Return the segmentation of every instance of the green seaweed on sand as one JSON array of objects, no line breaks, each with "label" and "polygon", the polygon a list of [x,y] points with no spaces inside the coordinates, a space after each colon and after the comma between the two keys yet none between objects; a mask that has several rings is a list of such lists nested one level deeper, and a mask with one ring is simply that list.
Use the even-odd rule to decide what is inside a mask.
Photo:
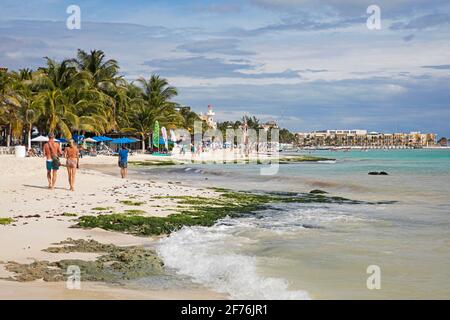
[{"label": "green seaweed on sand", "polygon": [[[221,197],[214,197],[210,198],[204,197],[197,196],[199,197],[187,196],[156,196],[153,198],[158,199],[168,199],[174,201],[178,204],[182,205],[201,206],[218,206],[224,203],[224,199],[221,199]],[[158,207],[162,207],[160,206],[155,206]]]},{"label": "green seaweed on sand", "polygon": [[229,189],[217,187],[209,187],[208,189],[218,192],[223,193],[228,192],[231,190]]},{"label": "green seaweed on sand", "polygon": [[182,164],[173,160],[146,160],[144,161],[130,161],[129,163],[130,165],[139,166],[170,166],[180,164]]},{"label": "green seaweed on sand", "polygon": [[328,194],[328,192],[318,189],[313,189],[315,190],[312,190],[308,193],[313,194]]},{"label": "green seaweed on sand", "polygon": [[122,201],[118,201],[122,204],[130,206],[140,206],[146,203],[144,202],[137,201],[125,200],[120,200]]},{"label": "green seaweed on sand", "polygon": [[119,283],[123,280],[127,280],[163,274],[163,263],[153,250],[148,250],[138,246],[126,247],[120,247],[110,244],[103,244],[93,240],[74,240],[70,238],[57,244],[58,246],[45,249],[43,251],[54,253],[61,253],[82,252],[97,253],[102,254],[94,261],[86,261],[75,259],[68,259],[55,262],[41,261],[36,261],[30,264],[20,264],[16,262],[8,262],[5,266],[5,270],[15,273],[15,277],[5,278],[2,279],[24,282],[42,279],[49,282],[60,281],[65,281],[67,271],[69,266],[76,266],[80,268],[81,274],[81,278],[85,281],[91,281],[114,282]]},{"label": "green seaweed on sand", "polygon": [[336,159],[322,157],[312,156],[302,155],[304,156],[281,157],[279,159],[279,163],[282,164],[290,163],[305,162],[309,162],[328,161],[333,161]]},{"label": "green seaweed on sand", "polygon": [[106,211],[111,210],[114,208],[112,207],[95,207],[90,210],[99,211]]},{"label": "green seaweed on sand", "polygon": [[286,157],[273,158],[261,159],[257,158],[257,164],[269,164],[273,163],[284,164],[298,163],[307,162],[331,161],[335,161],[335,159],[322,157],[312,156],[288,156]]},{"label": "green seaweed on sand", "polygon": [[342,197],[328,196],[322,194],[308,193],[258,193],[227,191],[215,197],[173,196],[160,197],[174,200],[179,205],[184,205],[176,208],[176,213],[163,217],[157,217],[139,216],[116,213],[114,214],[94,216],[83,216],[78,219],[78,224],[74,227],[91,228],[99,228],[143,236],[169,234],[185,226],[211,226],[218,220],[227,217],[239,217],[245,215],[254,213],[256,211],[265,209],[274,204],[281,203],[326,203],[349,204],[376,204],[374,203],[347,199]]},{"label": "green seaweed on sand", "polygon": [[14,222],[15,220],[11,218],[7,217],[8,218],[0,218],[0,225],[8,225]]},{"label": "green seaweed on sand", "polygon": [[146,213],[146,211],[137,209],[131,209],[127,210],[124,210],[124,214],[131,215],[141,215]]},{"label": "green seaweed on sand", "polygon": [[[253,163],[261,165],[266,164],[273,163],[286,164],[304,162],[313,162],[335,160],[330,158],[321,157],[305,155],[299,156],[288,156],[276,158],[275,157],[271,158],[264,159],[258,158],[246,158],[230,160],[212,160],[194,159],[193,162],[196,163],[202,163],[206,164],[211,163],[236,164],[249,163]],[[129,164],[131,165],[143,167],[148,166],[148,167],[157,166],[166,166],[181,165],[186,164],[186,162],[171,160],[146,160],[144,161],[130,161]]]},{"label": "green seaweed on sand", "polygon": [[76,213],[72,213],[64,212],[65,213],[61,214],[61,216],[70,217],[76,217],[77,215]]}]

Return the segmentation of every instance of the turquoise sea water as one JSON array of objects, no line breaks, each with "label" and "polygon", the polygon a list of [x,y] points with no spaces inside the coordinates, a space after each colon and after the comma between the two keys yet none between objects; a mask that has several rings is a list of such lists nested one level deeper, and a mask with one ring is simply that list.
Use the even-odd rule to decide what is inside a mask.
[{"label": "turquoise sea water", "polygon": [[[190,165],[152,169],[140,169],[136,174],[201,186],[213,186],[245,190],[306,192],[312,189],[321,189],[333,194],[353,199],[374,201],[393,200],[395,204],[371,205],[323,204],[279,204],[257,214],[237,219],[224,219],[211,228],[185,228],[160,241],[157,249],[172,272],[191,281],[228,294],[233,298],[254,299],[260,298],[281,299],[357,299],[450,298],[450,156],[450,149],[425,150],[380,150],[340,152],[315,151],[312,155],[334,158],[336,162],[287,164],[282,166],[275,176],[260,176],[258,165]],[[368,290],[366,283],[368,276],[367,267],[377,265],[381,271],[381,289]],[[369,176],[368,171],[386,171],[389,176]],[[305,223],[315,228],[304,228]]]}]

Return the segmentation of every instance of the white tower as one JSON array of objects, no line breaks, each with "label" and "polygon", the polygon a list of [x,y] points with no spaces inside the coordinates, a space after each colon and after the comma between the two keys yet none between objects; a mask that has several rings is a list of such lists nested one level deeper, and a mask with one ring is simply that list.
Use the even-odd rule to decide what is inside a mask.
[{"label": "white tower", "polygon": [[209,126],[215,129],[217,124],[214,122],[214,118],[213,118],[215,114],[213,111],[212,105],[208,105],[208,110],[206,114],[206,121],[208,125]]}]

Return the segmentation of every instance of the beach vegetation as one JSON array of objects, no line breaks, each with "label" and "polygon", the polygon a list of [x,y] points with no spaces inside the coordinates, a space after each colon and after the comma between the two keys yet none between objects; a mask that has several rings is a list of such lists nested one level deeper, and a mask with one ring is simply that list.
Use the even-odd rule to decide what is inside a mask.
[{"label": "beach vegetation", "polygon": [[128,210],[124,210],[124,213],[130,215],[141,215],[146,213],[146,211],[137,209],[130,209]]},{"label": "beach vegetation", "polygon": [[314,156],[302,155],[302,156],[282,157],[279,158],[279,163],[282,164],[296,163],[305,162],[309,162],[328,161],[334,161],[335,159]]},{"label": "beach vegetation", "polygon": [[168,166],[180,164],[182,163],[172,160],[146,160],[144,161],[131,161],[127,162],[131,165],[140,166]]},{"label": "beach vegetation", "polygon": [[95,207],[90,210],[99,211],[106,211],[114,209],[113,207]]},{"label": "beach vegetation", "polygon": [[0,225],[8,225],[14,222],[15,220],[13,218],[7,217],[5,218],[0,218]]},{"label": "beach vegetation", "polygon": [[64,212],[65,213],[61,214],[61,216],[70,217],[74,217],[78,215],[76,213],[72,213]]},{"label": "beach vegetation", "polygon": [[138,201],[126,200],[120,200],[122,201],[118,201],[122,204],[130,206],[141,206],[145,204],[145,202]]},{"label": "beach vegetation", "polygon": [[313,194],[327,194],[328,192],[318,189],[313,189],[315,190],[312,190],[308,193]]}]

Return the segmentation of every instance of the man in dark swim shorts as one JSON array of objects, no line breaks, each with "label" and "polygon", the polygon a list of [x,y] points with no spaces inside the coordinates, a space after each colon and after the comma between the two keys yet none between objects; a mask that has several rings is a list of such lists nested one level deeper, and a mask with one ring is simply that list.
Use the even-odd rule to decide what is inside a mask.
[{"label": "man in dark swim shorts", "polygon": [[118,164],[121,169],[121,176],[122,178],[126,178],[127,172],[127,167],[129,150],[123,145],[121,149],[119,151],[119,159]]},{"label": "man in dark swim shorts", "polygon": [[48,137],[50,141],[44,145],[44,154],[46,158],[46,164],[48,184],[48,189],[54,189],[55,183],[56,185],[57,173],[60,165],[59,161],[55,162],[54,159],[60,157],[62,154],[61,149],[59,144],[55,142],[54,135],[53,133],[49,133]]}]

